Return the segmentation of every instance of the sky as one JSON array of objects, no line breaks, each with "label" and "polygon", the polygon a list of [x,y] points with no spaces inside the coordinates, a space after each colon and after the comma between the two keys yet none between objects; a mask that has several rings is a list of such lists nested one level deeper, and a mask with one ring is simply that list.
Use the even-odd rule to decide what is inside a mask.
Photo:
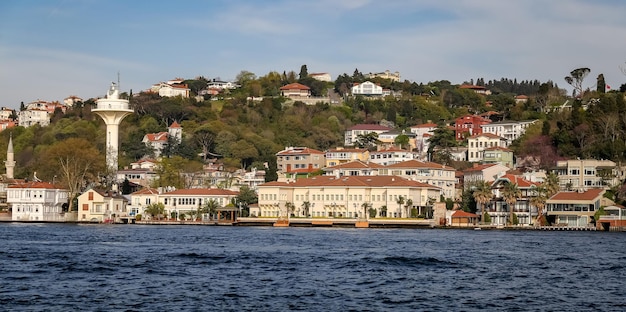
[{"label": "sky", "polygon": [[563,79],[575,68],[586,67],[592,70],[584,83],[584,87],[595,88],[596,78],[601,72],[614,90],[626,81],[622,68],[626,68],[626,1],[618,0],[371,0],[266,0],[260,1],[214,0],[161,1],[89,0],[22,0],[18,1],[0,1],[0,106],[12,108],[38,100],[60,101],[73,94],[85,99],[103,96],[111,83],[120,77],[120,90],[137,92],[149,89],[152,84],[178,77],[189,78],[200,76],[232,81],[243,69],[262,77],[271,71],[298,71],[305,63],[309,72],[328,72],[334,79],[342,73],[399,71],[402,79],[422,83],[444,79],[456,84],[473,79],[498,80],[502,77],[521,80],[553,81],[563,88],[571,88]]}]

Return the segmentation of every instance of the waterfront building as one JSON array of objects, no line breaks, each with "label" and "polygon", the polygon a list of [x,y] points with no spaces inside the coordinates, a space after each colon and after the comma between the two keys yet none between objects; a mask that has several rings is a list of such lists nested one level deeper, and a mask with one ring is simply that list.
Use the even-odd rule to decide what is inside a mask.
[{"label": "waterfront building", "polygon": [[160,190],[153,188],[147,187],[130,194],[130,202],[128,206],[129,216],[135,216],[138,214],[143,214],[149,205],[159,202],[159,198]]},{"label": "waterfront building", "polygon": [[7,191],[7,202],[12,210],[12,220],[17,221],[66,221],[64,214],[64,207],[68,202],[68,192],[67,190],[47,182],[42,182],[35,178],[35,181],[29,181],[19,182],[9,185]]},{"label": "waterfront building", "polygon": [[164,193],[158,195],[158,202],[164,203],[166,215],[177,219],[178,220],[183,213],[187,215],[195,213],[210,201],[213,200],[217,203],[219,207],[224,207],[229,204],[238,196],[239,192],[229,190],[221,189],[195,188],[197,189],[182,189],[174,190]]},{"label": "waterfront building", "polygon": [[[294,182],[269,182],[259,186],[258,199],[258,206],[251,210],[251,214],[262,217],[283,217],[291,214],[298,217],[329,218],[366,218],[369,213],[369,207],[375,210],[375,216],[385,217],[404,218],[409,217],[414,209],[420,214],[427,209],[437,200],[441,191],[438,187],[396,176],[317,176],[312,178],[299,179]],[[410,198],[411,206],[405,205]]]},{"label": "waterfront building", "polygon": [[593,189],[573,191],[561,191],[554,195],[546,201],[546,206],[548,221],[552,221],[552,223],[558,226],[577,227],[588,227],[594,222],[593,217],[595,213],[602,205],[602,200],[605,190],[601,188],[593,188]]},{"label": "waterfront building", "polygon": [[89,189],[78,196],[78,221],[85,222],[111,223],[115,222],[116,218],[129,216],[129,212],[127,209],[127,201],[122,195],[112,191],[106,191],[91,189]]},{"label": "waterfront building", "polygon": [[[511,211],[517,216],[519,225],[532,225],[536,219],[537,215],[537,208],[530,204],[531,198],[535,196],[535,192],[536,188],[540,183],[527,180],[519,176],[511,174],[505,174],[494,181],[491,187],[494,197],[487,205],[487,211],[491,218],[491,225],[506,225],[511,215]],[[515,203],[510,207],[503,195],[503,190],[507,184],[516,184],[521,196],[517,198]]]}]

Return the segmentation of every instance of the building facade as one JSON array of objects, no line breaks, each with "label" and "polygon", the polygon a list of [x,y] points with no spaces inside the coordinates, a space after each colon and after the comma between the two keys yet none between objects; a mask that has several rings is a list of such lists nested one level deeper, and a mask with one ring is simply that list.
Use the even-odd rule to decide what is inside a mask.
[{"label": "building facade", "polygon": [[111,223],[115,222],[117,218],[127,216],[129,216],[129,212],[127,209],[127,201],[122,195],[111,191],[101,191],[90,189],[78,196],[78,221],[88,222]]},{"label": "building facade", "polygon": [[507,141],[507,146],[511,144],[515,140],[521,137],[525,133],[527,128],[537,122],[537,120],[530,121],[506,121],[494,122],[487,124],[481,125],[482,129],[482,133],[489,133],[505,138]]},{"label": "building facade", "polygon": [[376,124],[357,124],[347,129],[344,134],[344,146],[354,146],[358,139],[359,135],[366,135],[371,133],[375,133],[378,135],[385,132],[393,130],[391,128]]},{"label": "building facade", "polygon": [[7,189],[7,202],[12,211],[12,220],[19,221],[65,221],[63,206],[68,204],[68,191],[47,182],[33,181],[28,182],[22,182],[9,185]]},{"label": "building facade", "polygon": [[619,184],[623,178],[620,173],[620,171],[615,162],[608,160],[582,159],[577,159],[573,160],[563,160],[557,161],[556,167],[551,171],[559,176],[559,184],[562,190],[570,190],[594,188],[601,188],[608,189]]},{"label": "building facade", "polygon": [[503,138],[493,134],[488,133],[485,133],[472,136],[467,139],[468,143],[468,161],[473,162],[479,162],[483,161],[484,157],[484,150],[488,148],[497,147],[507,147],[507,141]]}]

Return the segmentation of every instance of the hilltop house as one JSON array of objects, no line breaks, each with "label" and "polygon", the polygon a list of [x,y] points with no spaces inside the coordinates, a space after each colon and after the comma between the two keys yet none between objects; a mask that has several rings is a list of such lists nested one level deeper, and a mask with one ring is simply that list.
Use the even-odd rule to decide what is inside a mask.
[{"label": "hilltop house", "polygon": [[383,88],[380,86],[374,83],[369,81],[366,81],[362,83],[354,83],[353,87],[351,89],[352,95],[375,96],[382,96],[383,94]]},{"label": "hilltop house", "polygon": [[345,132],[345,139],[344,146],[354,146],[357,141],[359,135],[366,135],[370,133],[375,133],[379,135],[384,132],[390,131],[393,129],[388,127],[376,124],[358,124],[348,128]]},{"label": "hilltop house", "polygon": [[303,98],[308,98],[311,96],[311,92],[310,87],[307,86],[299,83],[292,83],[284,86],[279,89],[281,93],[282,96],[294,99]]},{"label": "hilltop house", "polygon": [[150,133],[146,134],[142,140],[143,143],[152,148],[156,157],[160,156],[165,146],[170,142],[178,144],[182,141],[182,128],[177,122],[173,122],[168,128],[168,132]]},{"label": "hilltop house", "polygon": [[388,70],[383,71],[385,72],[371,73],[366,74],[366,77],[370,79],[374,78],[378,78],[389,79],[396,82],[399,82],[401,78],[400,77],[400,73],[397,71],[393,72],[393,73]]}]

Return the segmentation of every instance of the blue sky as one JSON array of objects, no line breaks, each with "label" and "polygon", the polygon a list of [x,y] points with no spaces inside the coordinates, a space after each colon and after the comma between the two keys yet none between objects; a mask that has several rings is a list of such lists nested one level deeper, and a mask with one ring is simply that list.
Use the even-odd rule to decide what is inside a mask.
[{"label": "blue sky", "polygon": [[356,67],[364,73],[388,70],[401,72],[402,79],[424,83],[444,79],[457,83],[481,77],[486,80],[506,78],[552,80],[562,87],[569,87],[563,79],[571,70],[581,67],[592,68],[584,86],[593,88],[598,74],[603,73],[608,83],[614,89],[626,82],[626,77],[619,68],[626,66],[626,1],[612,0],[526,0],[522,1],[484,0],[423,0],[409,1],[393,0],[237,1],[217,0],[213,1],[23,0],[0,2],[0,105],[13,108],[39,99],[51,101],[74,95],[86,98],[102,96],[120,71],[122,90],[136,92],[147,89],[154,83],[178,77],[189,78],[201,76],[231,80],[243,69],[262,76],[271,71],[299,71],[301,65],[306,64],[310,72],[329,72],[333,78],[342,73],[352,73]]}]

